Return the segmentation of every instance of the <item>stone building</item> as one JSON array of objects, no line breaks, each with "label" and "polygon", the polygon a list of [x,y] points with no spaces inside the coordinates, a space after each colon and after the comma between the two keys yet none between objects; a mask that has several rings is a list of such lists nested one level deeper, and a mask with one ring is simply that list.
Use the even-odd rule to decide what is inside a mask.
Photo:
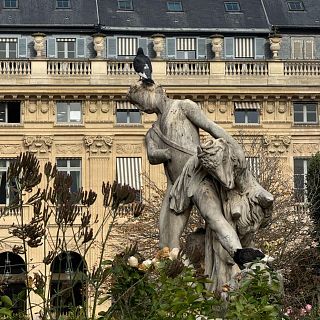
[{"label": "stone building", "polygon": [[[102,181],[116,181],[130,185],[140,192],[143,182],[140,173],[145,173],[161,187],[165,182],[161,166],[150,166],[146,157],[144,135],[154,120],[153,116],[142,114],[126,100],[127,87],[139,79],[133,69],[132,61],[138,47],[142,47],[152,60],[154,80],[164,86],[169,97],[182,99],[188,98],[197,102],[205,114],[232,134],[242,131],[247,135],[259,133],[266,143],[270,156],[281,156],[292,169],[292,188],[296,188],[297,202],[304,202],[304,185],[308,157],[320,149],[319,106],[320,94],[320,32],[319,7],[316,0],[261,0],[213,1],[171,0],[148,1],[144,0],[25,0],[1,0],[0,5],[0,165],[1,179],[5,179],[10,160],[25,150],[36,154],[42,166],[48,161],[56,163],[59,170],[70,173],[74,178],[74,189],[82,186],[86,189],[100,190]],[[4,246],[0,255],[0,273],[14,273],[9,265],[25,265],[21,257],[10,252],[10,246]],[[1,236],[5,237],[8,228],[16,219],[12,213],[1,220]],[[1,183],[0,200],[2,206],[10,202],[10,193],[6,183]],[[29,256],[35,261],[41,261],[44,253],[39,249],[32,249]],[[93,266],[95,255],[93,251],[85,263],[89,268]],[[98,197],[95,207],[97,213],[101,207],[102,199]],[[70,250],[66,254],[77,260],[78,256]],[[142,198],[151,196],[149,190],[145,189]],[[54,275],[54,262],[50,269]]]}]

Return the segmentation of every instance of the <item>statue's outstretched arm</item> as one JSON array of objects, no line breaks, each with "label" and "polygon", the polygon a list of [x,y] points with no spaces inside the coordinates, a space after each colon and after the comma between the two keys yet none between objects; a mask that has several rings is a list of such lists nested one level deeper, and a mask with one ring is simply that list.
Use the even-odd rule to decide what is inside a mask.
[{"label": "statue's outstretched arm", "polygon": [[159,164],[166,162],[171,159],[171,154],[169,149],[163,149],[159,148],[158,144],[156,141],[157,136],[155,136],[155,135],[152,128],[148,130],[146,137],[147,154],[149,162],[154,165]]}]

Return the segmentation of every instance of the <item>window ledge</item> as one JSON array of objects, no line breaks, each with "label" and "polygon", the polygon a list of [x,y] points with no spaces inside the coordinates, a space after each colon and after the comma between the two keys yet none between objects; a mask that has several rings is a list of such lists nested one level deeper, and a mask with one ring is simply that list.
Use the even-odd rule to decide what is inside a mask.
[{"label": "window ledge", "polygon": [[302,127],[300,126],[315,127],[319,126],[319,123],[311,123],[306,122],[302,123],[293,123],[293,126]]},{"label": "window ledge", "polygon": [[0,128],[1,126],[6,127],[23,127],[23,124],[19,123],[6,123],[0,122]]},{"label": "window ledge", "polygon": [[85,127],[85,125],[81,123],[82,124],[77,124],[65,123],[61,124],[63,123],[59,124],[57,123],[53,126],[58,127]]},{"label": "window ledge", "polygon": [[242,126],[253,127],[260,127],[261,125],[261,123],[252,123],[254,124],[246,123],[233,123],[233,126],[239,126],[244,127]]},{"label": "window ledge", "polygon": [[118,123],[113,126],[117,127],[143,127],[143,124],[139,123]]}]

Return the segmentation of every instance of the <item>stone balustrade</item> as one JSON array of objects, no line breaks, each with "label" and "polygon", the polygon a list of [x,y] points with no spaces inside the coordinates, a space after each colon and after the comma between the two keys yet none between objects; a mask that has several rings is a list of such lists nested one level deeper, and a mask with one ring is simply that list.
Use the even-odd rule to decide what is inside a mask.
[{"label": "stone balustrade", "polygon": [[[320,74],[320,61],[300,60],[296,61],[268,60],[253,60],[249,61],[231,60],[208,61],[200,60],[153,60],[153,78],[157,81],[166,85],[189,85],[194,84],[198,85],[211,84],[224,85],[228,83],[232,85],[284,85],[299,85],[302,78],[305,85],[316,85]],[[71,83],[90,84],[127,85],[139,77],[135,74],[132,61],[124,60],[117,60],[95,59],[90,60],[70,59],[35,59],[29,59],[0,60],[0,84],[14,84],[18,83],[31,85],[38,84],[41,79],[41,84],[60,84],[63,78],[67,77]]]}]

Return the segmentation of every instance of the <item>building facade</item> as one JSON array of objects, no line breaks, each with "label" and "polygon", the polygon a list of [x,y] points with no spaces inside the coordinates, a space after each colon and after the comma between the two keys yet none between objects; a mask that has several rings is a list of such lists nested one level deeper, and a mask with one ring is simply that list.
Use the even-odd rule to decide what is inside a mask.
[{"label": "building facade", "polygon": [[[282,157],[292,170],[291,188],[295,188],[297,202],[304,202],[304,187],[308,158],[320,149],[319,105],[320,97],[320,32],[319,11],[316,0],[262,0],[214,1],[198,0],[196,6],[192,0],[171,1],[113,0],[108,2],[100,0],[48,0],[38,1],[2,0],[0,15],[0,169],[2,182],[0,186],[0,205],[4,206],[10,203],[10,187],[6,183],[6,174],[10,161],[21,152],[29,151],[37,156],[42,167],[49,161],[57,164],[58,170],[71,174],[73,178],[72,190],[82,187],[99,191],[103,181],[117,181],[135,187],[138,198],[151,197],[150,190],[144,189],[141,174],[145,173],[160,186],[165,186],[165,179],[161,166],[149,166],[143,138],[156,117],[142,113],[125,99],[128,87],[139,79],[131,64],[139,46],[152,60],[154,80],[165,88],[169,98],[190,99],[198,103],[206,115],[233,135],[243,132],[249,136],[259,134],[264,140],[270,156]],[[18,264],[29,263],[18,255],[12,256],[10,244],[4,245],[0,258],[0,273],[13,272],[8,269],[13,260]],[[3,218],[1,224],[1,237],[5,237],[16,216],[12,213]],[[43,251],[39,248],[29,251],[33,261],[42,261]],[[96,263],[94,251],[85,262],[89,269]],[[102,197],[98,196],[94,210],[97,214],[102,206]],[[78,259],[70,247],[70,256]],[[54,263],[48,273],[54,274]]]}]

